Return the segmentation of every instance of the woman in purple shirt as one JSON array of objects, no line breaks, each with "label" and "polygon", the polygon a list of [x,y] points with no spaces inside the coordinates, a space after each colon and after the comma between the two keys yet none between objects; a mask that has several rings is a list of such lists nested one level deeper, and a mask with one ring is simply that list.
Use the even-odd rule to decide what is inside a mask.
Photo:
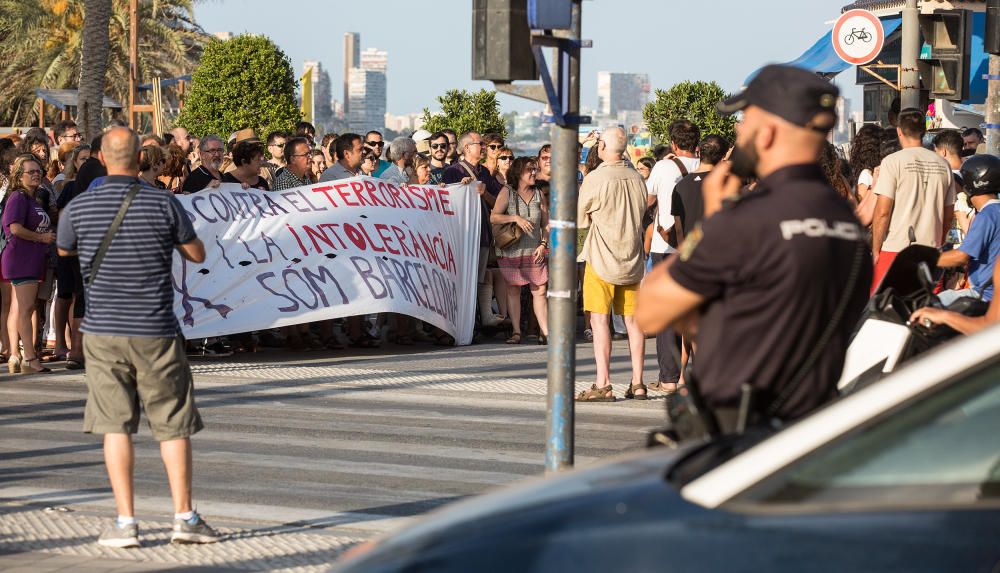
[{"label": "woman in purple shirt", "polygon": [[[13,298],[7,326],[11,352],[8,363],[9,373],[26,373],[49,372],[48,368],[43,367],[35,351],[31,318],[40,283],[45,274],[48,250],[55,239],[48,213],[36,200],[35,196],[42,182],[42,167],[34,156],[25,154],[18,157],[13,163],[10,194],[2,212],[2,231],[6,240],[6,244],[0,257],[0,275],[12,284]],[[18,342],[23,342],[23,359],[17,355]]]}]

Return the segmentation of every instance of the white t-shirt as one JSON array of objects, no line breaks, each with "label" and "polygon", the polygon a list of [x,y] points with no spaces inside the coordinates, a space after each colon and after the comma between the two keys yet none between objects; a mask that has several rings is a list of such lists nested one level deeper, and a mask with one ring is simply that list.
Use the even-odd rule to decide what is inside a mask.
[{"label": "white t-shirt", "polygon": [[[671,213],[672,194],[677,183],[684,177],[673,159],[664,159],[656,163],[646,183],[648,194],[657,197],[658,210],[658,220],[654,220],[654,224],[668,230],[673,227],[674,219]],[[652,235],[651,252],[663,254],[675,252],[674,248],[669,245],[654,228]],[[700,158],[678,157],[689,173],[697,170],[700,165]]]},{"label": "white t-shirt", "polygon": [[859,174],[857,184],[860,185],[864,185],[870,188],[873,182],[873,174],[871,170],[865,169]]}]

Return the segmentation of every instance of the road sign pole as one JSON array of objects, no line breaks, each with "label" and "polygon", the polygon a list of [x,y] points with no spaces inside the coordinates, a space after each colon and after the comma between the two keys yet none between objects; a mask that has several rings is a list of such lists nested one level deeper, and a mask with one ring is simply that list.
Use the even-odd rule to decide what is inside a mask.
[{"label": "road sign pole", "polygon": [[906,5],[902,12],[902,52],[900,86],[900,97],[901,109],[912,108],[919,108],[920,102],[920,85],[918,67],[918,60],[920,56],[921,42],[921,35],[919,25],[919,11],[917,6],[918,0],[907,0]]},{"label": "road sign pole", "polygon": [[[577,176],[578,164],[579,127],[576,121],[567,121],[552,125],[552,162],[550,224],[550,278],[548,298],[548,381],[545,467],[549,473],[571,468],[574,461],[574,409],[577,269],[576,255]],[[563,112],[570,119],[578,117],[579,109],[581,14],[581,0],[574,0],[572,6],[572,25],[568,37],[571,44],[559,59],[557,64],[559,85],[568,85]]]}]

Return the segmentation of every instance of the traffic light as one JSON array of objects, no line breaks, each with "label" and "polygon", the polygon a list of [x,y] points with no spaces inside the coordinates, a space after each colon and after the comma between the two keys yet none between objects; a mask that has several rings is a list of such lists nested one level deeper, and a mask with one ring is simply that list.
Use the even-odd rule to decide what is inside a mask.
[{"label": "traffic light", "polygon": [[531,45],[531,33],[528,22],[527,7],[528,0],[473,0],[473,46],[472,79],[505,82],[519,80],[537,80],[539,76]]},{"label": "traffic light", "polygon": [[924,90],[928,90],[930,97],[955,101],[962,101],[968,97],[970,78],[970,68],[969,61],[972,26],[972,12],[968,10],[943,10],[920,16],[920,25],[924,40],[924,47],[918,64]]}]

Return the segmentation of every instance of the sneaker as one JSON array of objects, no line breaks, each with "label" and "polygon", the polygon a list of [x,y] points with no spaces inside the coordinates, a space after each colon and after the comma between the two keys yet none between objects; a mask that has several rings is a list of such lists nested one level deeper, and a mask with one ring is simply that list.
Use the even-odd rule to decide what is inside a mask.
[{"label": "sneaker", "polygon": [[175,519],[171,539],[171,543],[214,543],[220,540],[221,536],[203,520],[201,516],[196,513],[192,520]]},{"label": "sneaker", "polygon": [[100,545],[118,548],[132,548],[141,546],[138,539],[138,528],[137,524],[131,524],[123,526],[119,526],[116,521],[113,525],[100,535],[98,542]]}]

